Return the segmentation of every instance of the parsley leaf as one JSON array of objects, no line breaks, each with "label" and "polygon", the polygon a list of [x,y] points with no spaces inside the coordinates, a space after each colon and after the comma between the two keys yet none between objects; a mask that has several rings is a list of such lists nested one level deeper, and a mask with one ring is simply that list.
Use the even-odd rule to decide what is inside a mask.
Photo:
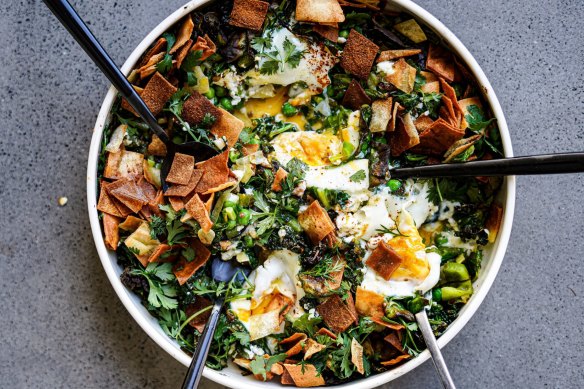
[{"label": "parsley leaf", "polygon": [[316,332],[317,332],[318,328],[317,326],[322,322],[322,317],[314,317],[310,318],[309,314],[305,313],[297,319],[292,323],[292,328],[300,332],[306,333],[309,337],[313,337]]},{"label": "parsley leaf", "polygon": [[164,74],[168,72],[172,67],[173,63],[172,62],[172,56],[169,54],[165,54],[165,55],[162,61],[161,61],[155,66],[157,71]]},{"label": "parsley leaf", "polygon": [[269,357],[270,358],[264,358],[264,356],[256,355],[250,363],[250,369],[254,375],[261,374],[265,381],[267,372],[271,370],[272,365],[278,362],[284,361],[287,357],[286,353],[277,354]]},{"label": "parsley leaf", "polygon": [[284,56],[283,63],[287,63],[291,68],[296,68],[299,64],[304,54],[304,50],[299,50],[295,44],[291,42],[287,37],[283,44],[284,52]]},{"label": "parsley leaf", "polygon": [[171,33],[166,32],[161,36],[167,41],[167,45],[166,52],[169,52],[176,41],[176,37]]},{"label": "parsley leaf", "polygon": [[168,235],[167,240],[169,245],[173,246],[172,245],[184,243],[184,239],[189,235],[186,228],[179,220],[175,220],[170,223],[167,223],[167,227]]},{"label": "parsley leaf", "polygon": [[175,285],[166,283],[175,279],[171,263],[164,263],[160,264],[156,263],[151,263],[144,269],[133,269],[130,274],[137,275],[141,275],[147,279],[149,286],[148,302],[151,306],[156,308],[175,309],[179,305],[176,299],[177,293]]},{"label": "parsley leaf", "polygon": [[352,182],[359,182],[363,181],[366,177],[366,174],[364,170],[362,169],[361,169],[349,177],[349,180]]},{"label": "parsley leaf", "polygon": [[487,128],[496,119],[492,118],[487,120],[483,112],[478,106],[474,105],[470,105],[468,108],[468,113],[465,117],[468,124],[469,129],[476,133],[481,133],[483,129]]}]

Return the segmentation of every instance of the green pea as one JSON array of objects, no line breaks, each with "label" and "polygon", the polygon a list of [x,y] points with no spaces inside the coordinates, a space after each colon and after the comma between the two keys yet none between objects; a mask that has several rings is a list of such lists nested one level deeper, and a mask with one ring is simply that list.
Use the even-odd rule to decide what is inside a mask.
[{"label": "green pea", "polygon": [[227,95],[227,90],[224,88],[220,86],[216,86],[214,87],[215,91],[215,95],[218,97],[223,97]]},{"label": "green pea", "polygon": [[291,103],[286,102],[282,107],[282,112],[285,116],[290,117],[295,115],[298,113],[298,109],[290,104]]},{"label": "green pea", "polygon": [[250,248],[254,246],[254,244],[253,240],[250,235],[245,235],[243,239],[245,246]]},{"label": "green pea", "polygon": [[391,191],[396,191],[402,187],[402,182],[396,179],[392,179],[387,182],[387,186],[389,187]]},{"label": "green pea", "polygon": [[347,30],[342,30],[340,31],[339,32],[339,37],[346,38],[349,36],[349,31]]},{"label": "green pea", "polygon": [[237,224],[242,225],[248,225],[251,219],[251,212],[247,209],[241,209],[237,215]]},{"label": "green pea", "polygon": [[233,110],[233,106],[230,99],[226,97],[222,97],[224,98],[221,98],[219,103],[221,107],[228,111],[232,111]]},{"label": "green pea", "polygon": [[432,294],[432,299],[437,302],[440,302],[442,299],[442,289],[440,288],[435,288],[437,289],[433,289]]},{"label": "green pea", "polygon": [[208,92],[204,94],[208,99],[213,99],[216,95],[215,89],[212,87],[210,87]]}]

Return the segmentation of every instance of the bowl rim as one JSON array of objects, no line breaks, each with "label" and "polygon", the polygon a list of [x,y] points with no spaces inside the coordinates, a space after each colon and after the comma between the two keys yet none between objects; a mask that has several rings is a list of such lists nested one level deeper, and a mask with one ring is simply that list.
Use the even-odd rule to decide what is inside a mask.
[{"label": "bowl rim", "polygon": [[[97,209],[97,170],[100,147],[104,129],[110,117],[109,112],[118,94],[113,85],[107,92],[96,120],[89,151],[87,173],[87,199],[90,224],[97,251],[107,276],[117,295],[129,313],[148,336],[170,355],[185,366],[189,366],[191,358],[179,348],[177,344],[152,323],[152,316],[136,301],[136,297],[124,287],[119,278],[114,257],[105,247]],[[438,345],[442,348],[458,334],[478,309],[493,284],[504,257],[510,236],[514,213],[516,184],[514,175],[505,179],[502,186],[504,215],[498,236],[491,250],[491,259],[483,269],[476,284],[476,291],[455,320],[438,340]],[[490,83],[475,59],[457,37],[435,17],[423,8],[409,0],[393,0],[391,4],[411,14],[431,28],[462,58],[483,89],[483,94],[497,120],[506,157],[513,156],[511,141],[505,118],[498,100]],[[154,28],[134,49],[121,68],[122,72],[127,75],[150,45],[169,28],[187,14],[213,0],[192,0],[175,11]],[[372,388],[389,382],[407,373],[429,359],[430,353],[426,350],[410,361],[392,370],[336,386],[340,388]],[[205,367],[203,376],[222,385],[244,389],[253,389],[261,385],[265,387],[280,387],[279,383],[260,383],[242,376],[233,376]]]}]

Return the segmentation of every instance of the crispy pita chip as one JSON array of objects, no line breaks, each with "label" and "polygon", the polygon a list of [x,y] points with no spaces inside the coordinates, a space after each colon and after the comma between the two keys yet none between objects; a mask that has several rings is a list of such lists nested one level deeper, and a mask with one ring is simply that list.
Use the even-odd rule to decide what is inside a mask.
[{"label": "crispy pita chip", "polygon": [[107,188],[108,194],[119,201],[134,212],[136,213],[140,211],[144,205],[148,203],[148,199],[134,180],[126,179],[120,179],[108,185]]},{"label": "crispy pita chip", "polygon": [[119,224],[119,228],[125,231],[130,231],[132,232],[139,228],[144,221],[144,220],[141,219],[132,215],[129,215],[123,222]]},{"label": "crispy pita chip", "polygon": [[193,40],[189,39],[177,52],[175,57],[175,61],[173,61],[174,67],[175,69],[179,69],[181,66],[184,60],[188,54],[193,44]]},{"label": "crispy pita chip", "polygon": [[138,68],[140,68],[146,65],[154,55],[158,54],[165,51],[165,49],[167,42],[165,38],[161,36],[154,44],[146,53],[142,58],[138,66]]},{"label": "crispy pita chip", "polygon": [[252,154],[258,151],[259,149],[259,144],[244,144],[242,148],[242,152],[243,156],[247,156]]},{"label": "crispy pita chip", "polygon": [[194,29],[194,24],[190,15],[187,15],[177,34],[176,40],[169,52],[171,54],[175,53],[178,50],[190,40]]},{"label": "crispy pita chip", "polygon": [[306,360],[310,359],[313,355],[325,349],[327,347],[326,346],[319,343],[314,340],[309,338],[306,341],[304,358],[302,359]]},{"label": "crispy pita chip", "polygon": [[366,265],[375,271],[379,275],[386,280],[389,280],[394,271],[398,269],[403,262],[403,258],[399,256],[397,252],[394,251],[392,247],[388,245],[382,240],[377,247],[373,251],[367,260]]},{"label": "crispy pita chip", "polygon": [[326,325],[334,331],[339,333],[344,331],[352,325],[358,318],[339,296],[335,294],[328,298],[316,308],[317,311],[323,319]]},{"label": "crispy pita chip", "polygon": [[323,327],[324,328],[320,328],[316,333],[318,335],[325,335],[330,337],[331,339],[336,340],[337,338],[337,337],[334,333],[327,329]]},{"label": "crispy pita chip", "polygon": [[462,110],[458,102],[457,98],[456,93],[453,87],[449,84],[442,78],[439,79],[443,92],[444,90],[444,95],[445,95],[451,100],[453,107],[455,111],[462,112]]},{"label": "crispy pita chip", "polygon": [[383,340],[390,344],[397,350],[401,353],[403,354],[404,352],[404,348],[403,350],[402,344],[396,332],[391,332],[391,333],[387,335]]},{"label": "crispy pita chip", "polygon": [[321,207],[320,203],[316,200],[310,204],[306,210],[298,215],[298,221],[313,243],[316,244],[325,238],[329,234],[335,231],[335,225],[334,225],[325,209]]},{"label": "crispy pita chip", "polygon": [[[122,98],[121,103],[121,108],[130,112],[136,116],[139,116],[136,112],[130,105],[125,98]],[[141,95],[144,89],[135,85],[132,85],[138,94],[139,95]]]},{"label": "crispy pita chip", "polygon": [[392,323],[388,322],[383,319],[383,317],[378,318],[376,317],[372,317],[371,320],[375,323],[381,326],[394,330],[398,331],[404,329],[404,326],[400,324]]},{"label": "crispy pita chip", "polygon": [[434,120],[430,118],[431,117],[424,115],[422,115],[418,117],[414,123],[415,128],[417,129],[418,133],[421,133],[431,125],[434,121]]},{"label": "crispy pita chip", "polygon": [[108,249],[115,251],[119,243],[119,228],[120,218],[105,213],[102,220],[103,224],[105,238],[104,239],[105,244]]},{"label": "crispy pita chip", "polygon": [[432,81],[431,82],[427,82],[419,89],[424,93],[440,93],[440,82],[438,81]]},{"label": "crispy pita chip", "polygon": [[339,31],[338,26],[330,26],[319,24],[313,26],[313,31],[321,36],[326,39],[336,43],[338,40],[339,35]]},{"label": "crispy pita chip", "polygon": [[226,151],[207,160],[196,164],[196,169],[203,171],[203,175],[196,188],[196,193],[202,193],[206,192],[210,189],[215,188],[227,182],[229,178],[229,173],[230,171],[227,164],[229,153],[228,149]]},{"label": "crispy pita chip", "polygon": [[171,96],[176,92],[177,88],[168,82],[160,73],[156,72],[148,82],[145,87],[141,95],[142,98],[154,116],[158,115],[162,111],[164,106]]},{"label": "crispy pita chip", "polygon": [[195,194],[192,199],[185,204],[185,207],[190,216],[192,216],[199,224],[204,232],[209,232],[213,225],[213,223],[210,218],[207,209],[205,205],[200,198],[198,194]]},{"label": "crispy pita chip", "polygon": [[198,183],[203,176],[203,172],[200,170],[192,170],[191,177],[186,185],[181,185],[177,184],[173,185],[169,188],[167,190],[164,194],[165,196],[178,197],[185,197],[194,191]]},{"label": "crispy pita chip", "polygon": [[158,136],[152,134],[152,138],[150,143],[147,148],[147,151],[149,155],[160,156],[166,156],[167,152],[166,146]]},{"label": "crispy pita chip", "polygon": [[403,108],[397,101],[395,102],[394,103],[391,118],[391,120],[388,126],[388,132],[393,132],[396,128],[396,123],[398,116],[398,112],[399,114],[402,110],[403,112]]},{"label": "crispy pita chip", "polygon": [[461,130],[453,126],[441,118],[439,118],[422,133],[421,133],[419,138],[420,142],[412,151],[422,154],[437,155],[443,155],[453,144],[464,136],[464,131]]},{"label": "crispy pita chip", "polygon": [[408,64],[402,57],[393,65],[394,73],[386,75],[386,80],[392,84],[397,88],[402,91],[406,93],[411,93],[413,89],[416,75],[416,69]]},{"label": "crispy pita chip", "polygon": [[334,264],[335,268],[340,260],[342,263],[342,267],[337,271],[331,272],[327,278],[311,276],[312,275],[301,274],[298,276],[307,294],[314,296],[324,297],[329,295],[339,288],[341,285],[345,267],[345,260],[339,259]]},{"label": "crispy pita chip", "polygon": [[465,131],[468,126],[468,124],[466,120],[466,115],[470,114],[469,113],[468,109],[471,105],[475,105],[476,106],[482,110],[483,106],[481,100],[477,97],[469,97],[471,98],[466,98],[459,101],[458,102],[459,105],[461,109],[462,114],[463,114],[460,128]]},{"label": "crispy pita chip", "polygon": [[161,243],[156,239],[152,239],[148,222],[143,221],[137,229],[125,239],[124,244],[131,250],[145,268],[148,264],[148,259],[150,255]]},{"label": "crispy pita chip", "polygon": [[205,206],[206,208],[210,215],[212,209],[215,196],[215,193],[211,193],[205,201],[204,200]]},{"label": "crispy pita chip", "polygon": [[199,36],[195,44],[190,51],[195,51],[199,50],[203,52],[199,60],[204,61],[216,52],[216,45],[206,33],[203,37]]},{"label": "crispy pita chip", "polygon": [[110,179],[131,178],[141,176],[143,175],[143,162],[144,158],[143,154],[138,153],[122,149],[116,153],[108,153],[106,164],[104,171],[104,177]]},{"label": "crispy pita chip", "polygon": [[209,99],[194,90],[190,97],[183,103],[182,118],[188,123],[195,126],[201,124],[207,115],[211,115],[214,119],[216,121],[220,120],[222,113],[218,108],[213,105]]},{"label": "crispy pita chip", "polygon": [[171,196],[167,198],[173,210],[177,212],[185,208],[184,205],[184,201],[181,197],[177,197]]},{"label": "crispy pita chip", "polygon": [[163,262],[168,261],[168,259],[164,260],[165,259],[161,260],[162,255],[171,250],[172,250],[172,246],[171,246],[167,244],[160,244],[150,255],[148,259],[148,262]]},{"label": "crispy pita chip", "polygon": [[268,2],[256,0],[234,0],[233,8],[230,17],[229,24],[239,27],[255,31],[261,31],[269,6]]},{"label": "crispy pita chip", "polygon": [[488,231],[488,237],[489,243],[494,243],[499,232],[502,220],[503,215],[503,211],[502,207],[498,205],[493,203],[490,208],[488,217],[486,221],[486,225],[485,226]]},{"label": "crispy pita chip", "polygon": [[339,4],[338,0],[298,0],[296,6],[296,20],[302,22],[325,23],[336,23],[343,22],[345,18],[343,11]]},{"label": "crispy pita chip", "polygon": [[458,128],[456,110],[455,112],[454,106],[450,98],[443,94],[441,99],[443,104],[440,111],[440,116],[446,121],[450,123],[454,127]]},{"label": "crispy pita chip", "polygon": [[341,66],[348,72],[362,79],[367,79],[379,49],[377,45],[352,28],[347,39],[341,58]]},{"label": "crispy pita chip", "polygon": [[362,105],[367,104],[367,105],[371,104],[371,100],[362,87],[359,82],[352,79],[345,93],[342,101],[342,105],[351,109],[354,110],[360,109]]},{"label": "crispy pita chip", "polygon": [[350,2],[346,0],[339,0],[339,4],[343,7],[348,6],[348,7],[357,8],[365,8],[370,9],[375,11],[379,11],[381,9],[378,7],[380,0],[355,0],[352,2]]},{"label": "crispy pita chip", "polygon": [[182,285],[187,282],[190,277],[209,260],[211,253],[198,239],[193,239],[190,243],[190,247],[195,251],[195,257],[192,261],[188,261],[184,258],[180,258],[182,259],[173,267],[173,271],[180,285]]},{"label": "crispy pita chip", "polygon": [[390,121],[392,118],[392,96],[387,98],[374,101],[372,105],[372,114],[369,129],[372,132],[383,132],[387,131]]},{"label": "crispy pita chip", "polygon": [[428,71],[420,71],[420,75],[423,76],[427,83],[438,81],[439,81],[438,77],[433,73]]},{"label": "crispy pita chip", "polygon": [[282,181],[286,178],[288,174],[284,168],[280,167],[279,168],[274,176],[274,180],[271,186],[271,190],[275,192],[278,192],[282,190],[282,186],[281,185]]},{"label": "crispy pita chip", "polygon": [[352,338],[351,345],[351,361],[356,368],[357,371],[361,374],[365,373],[363,357],[363,346],[354,338]]},{"label": "crispy pita chip", "polygon": [[175,153],[171,167],[166,178],[166,181],[174,184],[185,185],[189,184],[189,183],[192,178],[195,161],[193,156],[179,153]]},{"label": "crispy pita chip", "polygon": [[384,297],[374,292],[369,291],[359,286],[358,285],[356,292],[356,297],[355,306],[357,311],[359,315],[373,318],[382,317],[385,315],[384,308]]},{"label": "crispy pita chip", "polygon": [[463,138],[456,142],[448,149],[444,155],[444,163],[450,162],[459,155],[463,153],[472,146],[479,140],[480,140],[482,136],[477,134],[468,138]]},{"label": "crispy pita chip", "polygon": [[122,217],[122,214],[114,202],[109,195],[107,191],[106,187],[109,183],[102,181],[100,184],[100,193],[98,202],[97,206],[97,210],[109,215],[117,217]]},{"label": "crispy pita chip", "polygon": [[388,61],[400,58],[411,57],[409,56],[417,55],[421,53],[421,49],[405,49],[403,50],[390,50],[382,51],[376,61],[377,63],[381,62]]},{"label": "crispy pita chip", "polygon": [[[185,313],[188,318],[200,311],[208,307],[213,305],[213,302],[201,296],[197,296],[194,302],[188,305],[185,309]],[[206,323],[210,316],[212,310],[209,310],[201,313],[189,322],[189,326],[196,328],[199,333],[202,333]]]},{"label": "crispy pita chip", "polygon": [[[163,52],[156,55],[149,60],[153,63],[151,65],[147,65],[137,70],[140,77],[141,80],[143,80],[155,73],[157,71],[156,66],[158,63],[164,59],[166,53]],[[136,112],[132,108],[128,109],[128,110],[138,116]]]},{"label": "crispy pita chip", "polygon": [[394,29],[409,39],[413,42],[417,44],[423,42],[427,40],[427,38],[424,32],[415,19],[411,19],[394,25]]},{"label": "crispy pita chip", "polygon": [[280,342],[280,346],[288,349],[285,354],[289,357],[296,355],[303,351],[307,337],[307,335],[303,333],[296,333],[291,336],[285,339]]},{"label": "crispy pita chip", "polygon": [[213,188],[211,188],[206,191],[201,193],[201,195],[207,195],[222,191],[237,184],[237,180],[231,180],[230,178],[230,180]]},{"label": "crispy pita chip", "polygon": [[323,376],[319,374],[314,365],[310,364],[305,364],[301,365],[297,364],[284,364],[284,368],[292,379],[294,384],[298,387],[312,387],[321,386],[325,384]]},{"label": "crispy pita chip", "polygon": [[357,325],[359,324],[358,314],[356,310],[355,305],[354,299],[352,293],[348,293],[345,302],[349,310],[354,318],[354,324]]},{"label": "crispy pita chip", "polygon": [[451,52],[439,46],[430,44],[427,58],[426,67],[434,73],[449,82],[453,82],[457,78],[455,61]]},{"label": "crispy pita chip", "polygon": [[420,143],[420,138],[411,118],[409,113],[399,118],[397,127],[390,140],[391,150],[391,154],[394,156],[399,156],[405,151],[410,149]]},{"label": "crispy pita chip", "polygon": [[404,360],[409,359],[411,356],[408,354],[403,354],[393,359],[388,361],[384,361],[380,362],[381,365],[386,366],[392,366],[397,364],[403,361]]},{"label": "crispy pita chip", "polygon": [[234,146],[238,139],[241,132],[245,125],[242,121],[227,111],[221,108],[218,108],[219,112],[217,119],[211,128],[210,132],[218,138],[225,137],[229,148]]},{"label": "crispy pita chip", "polygon": [[294,382],[292,378],[286,369],[284,367],[283,372],[281,375],[281,379],[280,383],[283,385],[294,385]]}]

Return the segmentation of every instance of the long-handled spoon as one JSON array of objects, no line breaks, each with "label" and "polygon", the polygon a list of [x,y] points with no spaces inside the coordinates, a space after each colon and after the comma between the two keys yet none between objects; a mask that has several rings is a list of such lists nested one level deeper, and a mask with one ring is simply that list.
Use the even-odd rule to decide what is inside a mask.
[{"label": "long-handled spoon", "polygon": [[216,155],[217,151],[208,145],[198,142],[189,142],[182,144],[176,144],[170,140],[168,136],[144,102],[86,25],[67,0],[44,0],[46,5],[66,28],[93,61],[106,76],[119,92],[146,123],[153,133],[157,135],[166,146],[167,154],[163,161],[161,172],[161,178],[164,182],[176,152],[194,156],[197,161],[204,160]]},{"label": "long-handled spoon", "polygon": [[541,155],[518,157],[455,163],[422,166],[416,167],[400,168],[390,169],[390,175],[394,178],[406,178],[415,177],[419,178],[442,177],[489,176],[526,175],[555,174],[575,173],[584,172],[584,153],[580,152],[573,153],[564,153]]}]

